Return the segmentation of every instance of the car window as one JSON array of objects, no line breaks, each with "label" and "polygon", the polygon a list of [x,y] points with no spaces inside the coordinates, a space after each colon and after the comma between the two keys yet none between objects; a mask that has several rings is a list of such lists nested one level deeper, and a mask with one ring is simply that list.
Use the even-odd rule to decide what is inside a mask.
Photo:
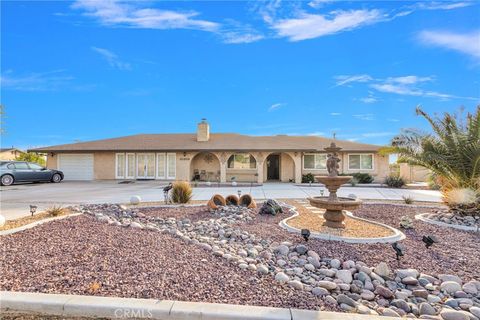
[{"label": "car window", "polygon": [[18,169],[30,169],[26,162],[19,162],[15,163],[15,168]]},{"label": "car window", "polygon": [[39,170],[43,169],[43,167],[35,163],[29,163],[30,168],[34,170]]},{"label": "car window", "polygon": [[11,163],[7,165],[7,168],[10,169],[15,169],[15,165],[12,163]]}]

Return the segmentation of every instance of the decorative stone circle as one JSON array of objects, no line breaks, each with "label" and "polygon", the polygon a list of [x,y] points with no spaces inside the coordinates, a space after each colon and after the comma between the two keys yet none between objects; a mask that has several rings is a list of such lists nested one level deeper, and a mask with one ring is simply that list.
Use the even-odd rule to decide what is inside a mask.
[{"label": "decorative stone circle", "polygon": [[[358,220],[383,227],[393,232],[393,235],[389,236],[368,238],[364,237],[349,237],[334,235],[312,231],[311,230],[310,237],[312,238],[335,241],[340,241],[348,243],[393,243],[405,239],[405,234],[398,230],[388,225],[373,221],[362,218],[356,217],[350,212],[345,210],[345,213],[349,218]],[[295,214],[287,218],[280,221],[279,225],[290,232],[301,234],[301,229],[292,226],[288,224],[288,221],[300,215],[294,207],[289,210]]]}]

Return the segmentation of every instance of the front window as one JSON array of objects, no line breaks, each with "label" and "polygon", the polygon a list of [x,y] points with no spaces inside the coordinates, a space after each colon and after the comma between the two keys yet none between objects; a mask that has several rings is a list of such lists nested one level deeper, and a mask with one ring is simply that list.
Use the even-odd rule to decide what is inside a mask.
[{"label": "front window", "polygon": [[349,155],[349,169],[352,170],[372,170],[373,168],[373,155],[369,154],[359,154],[355,155]]},{"label": "front window", "polygon": [[256,162],[255,158],[251,155],[247,153],[238,153],[240,154],[235,154],[231,156],[228,160],[228,168],[231,169],[255,169],[256,167]]},{"label": "front window", "polygon": [[326,162],[327,158],[325,154],[308,154],[304,155],[304,169],[312,169],[310,170],[319,169],[326,169]]}]

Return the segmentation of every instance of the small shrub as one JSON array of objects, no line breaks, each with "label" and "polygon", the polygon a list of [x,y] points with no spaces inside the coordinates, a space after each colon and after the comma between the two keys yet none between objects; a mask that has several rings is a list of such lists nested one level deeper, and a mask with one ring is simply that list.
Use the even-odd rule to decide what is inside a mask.
[{"label": "small shrub", "polygon": [[49,215],[55,217],[64,214],[65,210],[65,209],[60,206],[54,206],[46,210],[46,211]]},{"label": "small shrub", "polygon": [[402,196],[402,198],[405,204],[413,204],[414,200],[414,198],[410,196]]},{"label": "small shrub", "polygon": [[372,176],[368,173],[355,173],[351,175],[358,181],[358,183],[364,184],[368,184],[373,182],[374,180],[373,176]]},{"label": "small shrub", "polygon": [[392,188],[400,188],[404,186],[405,185],[405,181],[402,177],[395,175],[391,175],[386,178],[385,183],[388,186]]},{"label": "small shrub", "polygon": [[171,192],[171,200],[175,203],[187,203],[191,200],[192,196],[192,189],[190,183],[189,183],[185,181],[178,181],[173,184],[173,186]]},{"label": "small shrub", "polygon": [[315,179],[314,180],[314,175],[311,173],[306,174],[302,175],[302,183],[313,183]]},{"label": "small shrub", "polygon": [[435,190],[440,190],[441,188],[441,178],[437,177],[439,176],[434,173],[432,173],[427,176],[427,183],[430,189]]}]

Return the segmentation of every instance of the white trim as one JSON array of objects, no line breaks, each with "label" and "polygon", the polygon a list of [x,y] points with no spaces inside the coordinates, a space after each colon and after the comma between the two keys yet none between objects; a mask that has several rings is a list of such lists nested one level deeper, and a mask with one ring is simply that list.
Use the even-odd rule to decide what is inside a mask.
[{"label": "white trim", "polygon": [[[166,173],[167,179],[175,179],[176,177],[176,153],[167,153],[166,156]],[[170,175],[169,158],[171,156],[173,156],[174,161],[173,166],[173,175]]]},{"label": "white trim", "polygon": [[[166,164],[167,158],[166,153],[157,153],[156,156],[156,179],[166,179],[167,170],[167,166]],[[163,156],[163,175],[159,175],[159,157],[162,156]]]},{"label": "white trim", "polygon": [[[327,169],[325,165],[325,168],[318,169],[316,168],[305,168],[305,156],[308,155],[315,155],[313,156],[320,155],[324,155],[325,157],[325,159],[327,159],[327,155],[326,153],[322,153],[318,152],[320,153],[304,153],[302,156],[302,170],[315,171],[313,170],[320,171],[326,171]],[[315,164],[315,158],[314,160],[314,166]]]},{"label": "white trim", "polygon": [[[126,160],[125,164],[126,164],[125,174],[125,178],[128,179],[134,179],[136,175],[136,154],[134,153],[126,153]],[[130,156],[133,155],[133,164],[134,162],[133,171],[133,175],[131,176],[128,175],[128,171],[129,165],[128,157]]]},{"label": "white trim", "polygon": [[[350,171],[354,170],[369,171],[374,171],[375,169],[375,154],[371,153],[348,153],[347,156],[347,162],[348,164],[347,169]],[[368,155],[372,156],[372,168],[370,169],[365,169],[361,168],[361,156],[363,155]],[[350,168],[350,156],[352,155],[359,155],[360,157],[360,168]]]},{"label": "white trim", "polygon": [[[124,153],[115,153],[115,178],[118,179],[125,179],[126,173],[126,154]],[[123,176],[119,175],[118,174],[118,166],[119,162],[118,158],[121,154],[124,158],[124,169],[123,167],[124,172]]]}]

